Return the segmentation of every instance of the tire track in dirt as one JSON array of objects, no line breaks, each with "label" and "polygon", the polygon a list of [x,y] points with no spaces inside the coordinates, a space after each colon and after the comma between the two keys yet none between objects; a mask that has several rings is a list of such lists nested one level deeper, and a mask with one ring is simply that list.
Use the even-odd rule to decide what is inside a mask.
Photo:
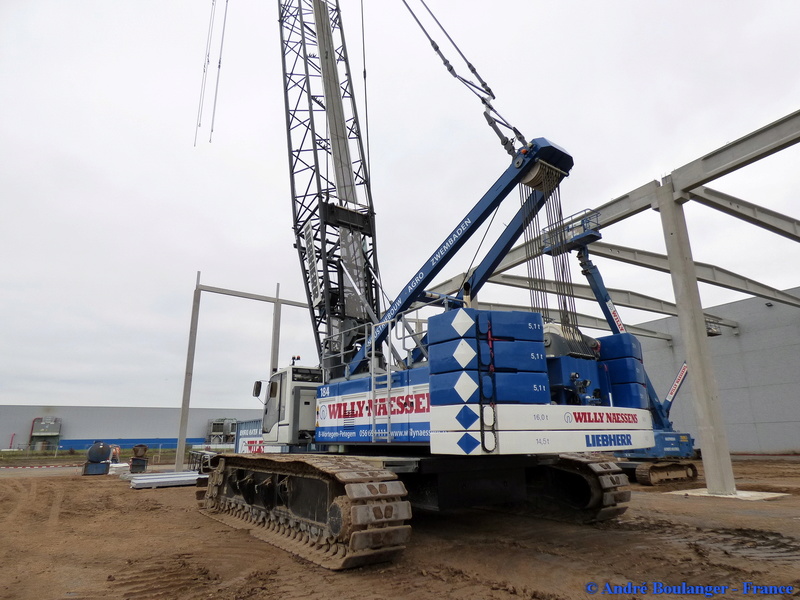
[{"label": "tire track in dirt", "polygon": [[52,488],[53,496],[46,525],[50,529],[58,527],[61,510],[61,507],[65,494],[63,486],[56,486]]},{"label": "tire track in dirt", "polygon": [[3,521],[7,520],[8,515],[19,500],[20,494],[24,491],[24,487],[20,480],[10,479],[2,479],[0,482],[0,509],[2,509]]},{"label": "tire track in dirt", "polygon": [[136,560],[130,560],[127,568],[108,577],[109,585],[112,592],[109,596],[129,600],[176,599],[186,596],[196,598],[201,596],[208,597],[209,591],[218,578],[206,568],[195,565],[191,561],[193,555],[188,553],[162,558],[151,558]]},{"label": "tire track in dirt", "polygon": [[[254,570],[239,580],[219,587],[214,591],[214,600],[236,600],[244,597],[250,600],[264,600],[276,598],[283,600],[304,600],[308,598],[308,590],[324,590],[324,597],[352,600],[392,600],[396,598],[412,598],[416,600],[462,600],[466,598],[491,598],[495,600],[567,600],[566,597],[542,593],[522,587],[518,588],[505,582],[486,579],[460,569],[446,566],[428,566],[422,570],[418,565],[405,564],[367,567],[347,572],[326,572],[308,562],[305,568]],[[296,559],[298,563],[306,563],[301,559]]]},{"label": "tire track in dirt", "polygon": [[27,486],[19,480],[10,481],[12,489],[9,495],[11,499],[12,507],[5,512],[5,518],[2,520],[6,523],[13,523],[18,520],[24,508],[28,507],[32,504],[36,497],[36,491],[37,487],[35,479],[30,479]]},{"label": "tire track in dirt", "polygon": [[714,528],[704,529],[661,520],[640,518],[619,523],[616,528],[631,531],[646,531],[656,535],[662,540],[679,544],[693,544],[708,551],[717,550],[726,555],[739,557],[754,561],[771,561],[788,564],[796,563],[800,566],[800,540],[777,532],[742,528]]},{"label": "tire track in dirt", "polygon": [[[431,549],[438,562],[461,567],[466,557],[473,556],[471,569],[480,573],[484,579],[504,578],[517,589],[526,588],[553,591],[561,589],[561,580],[541,567],[548,564],[570,564],[571,577],[581,580],[614,583],[621,581],[684,581],[699,585],[713,584],[724,585],[767,572],[780,573],[781,582],[789,583],[788,573],[799,565],[800,542],[787,536],[757,530],[701,529],[665,521],[659,524],[641,518],[591,525],[580,525],[547,521],[512,510],[490,509],[483,515],[472,513],[441,519],[447,523],[423,522],[417,533]],[[475,554],[485,554],[484,565],[475,562]],[[540,572],[537,578],[526,577],[524,571]]]}]

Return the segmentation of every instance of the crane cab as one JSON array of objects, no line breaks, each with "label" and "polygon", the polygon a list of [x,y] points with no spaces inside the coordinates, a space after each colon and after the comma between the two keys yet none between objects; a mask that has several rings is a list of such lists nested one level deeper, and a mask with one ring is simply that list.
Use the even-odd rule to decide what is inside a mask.
[{"label": "crane cab", "polygon": [[322,370],[315,368],[291,366],[274,373],[268,382],[256,381],[253,390],[253,396],[261,399],[262,391],[265,396],[263,400],[264,410],[262,425],[262,433],[263,441],[268,444],[285,445],[307,444],[312,441],[316,423],[316,397],[317,389],[322,382]]}]

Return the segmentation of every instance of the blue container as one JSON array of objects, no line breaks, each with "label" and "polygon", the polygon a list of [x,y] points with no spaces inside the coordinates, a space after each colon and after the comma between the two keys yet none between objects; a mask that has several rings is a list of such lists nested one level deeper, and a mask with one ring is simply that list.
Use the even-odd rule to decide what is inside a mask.
[{"label": "blue container", "polygon": [[633,358],[620,358],[615,360],[602,361],[602,363],[608,370],[611,384],[636,383],[643,385],[647,382],[643,363],[637,359]]},{"label": "blue container", "polygon": [[628,357],[635,358],[641,361],[643,356],[640,342],[636,337],[629,333],[622,333],[614,335],[596,338],[600,343],[600,360],[609,360]]},{"label": "blue container", "polygon": [[110,467],[110,462],[85,462],[84,465],[82,475],[105,475],[109,473]]},{"label": "blue container", "polygon": [[624,384],[612,385],[612,398],[613,406],[631,408],[639,408],[644,409],[648,408],[648,398],[645,386],[637,383],[626,383]]}]

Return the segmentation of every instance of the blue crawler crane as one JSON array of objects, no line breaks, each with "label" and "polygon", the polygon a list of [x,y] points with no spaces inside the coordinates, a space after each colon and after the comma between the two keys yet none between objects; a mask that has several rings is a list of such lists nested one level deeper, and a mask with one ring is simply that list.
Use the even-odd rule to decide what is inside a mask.
[{"label": "blue crawler crane", "polygon": [[[592,340],[578,331],[573,312],[559,306],[559,324],[545,323],[541,309],[504,311],[480,309],[476,295],[521,236],[531,239],[539,234],[537,215],[544,208],[550,223],[562,220],[559,186],[574,166],[572,156],[543,137],[529,141],[492,111],[488,86],[475,86],[485,107],[484,116],[512,158],[507,168],[410,276],[393,301],[382,289],[377,258],[375,211],[342,30],[342,16],[335,0],[279,0],[293,229],[319,360],[318,366],[293,365],[270,374],[267,386],[256,384],[254,394],[264,394],[263,454],[224,454],[214,457],[203,512],[334,571],[394,559],[410,539],[411,507],[432,510],[514,503],[535,514],[582,522],[600,521],[621,515],[629,502],[628,478],[614,462],[594,454],[654,446],[652,412],[633,387],[623,385],[643,369],[633,359],[614,363],[614,378],[609,376],[611,358],[596,354]],[[427,291],[433,280],[515,189],[519,191],[520,208],[455,294],[443,295]],[[632,338],[621,332],[602,342],[603,348],[631,352]],[[540,50],[532,46],[523,50],[520,58],[535,60]],[[500,126],[510,128],[511,137],[502,135]]]}]

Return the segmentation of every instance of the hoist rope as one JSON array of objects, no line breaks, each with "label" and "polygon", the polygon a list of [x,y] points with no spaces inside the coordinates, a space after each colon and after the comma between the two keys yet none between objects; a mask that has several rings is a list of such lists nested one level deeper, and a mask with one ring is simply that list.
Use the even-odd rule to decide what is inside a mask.
[{"label": "hoist rope", "polygon": [[[546,276],[542,251],[542,243],[539,210],[532,214],[525,214],[527,225],[523,231],[524,246],[526,255],[526,264],[528,273],[531,310],[542,314],[546,323],[553,320],[549,309],[548,296],[544,282]],[[520,185],[520,202],[523,207],[531,190],[527,186]],[[549,203],[549,191],[546,187],[541,190],[545,197],[545,204]],[[540,163],[540,168],[547,169],[546,165]],[[534,211],[536,207],[530,206],[529,211]]]},{"label": "hoist rope", "polygon": [[[546,295],[543,295],[540,285],[543,273],[539,272],[542,262],[533,248],[533,244],[536,237],[531,233],[539,230],[538,213],[523,231],[523,239],[526,257],[526,265],[529,284],[530,304],[531,311],[540,312],[546,322],[549,321],[549,314]],[[527,197],[527,193],[523,186],[519,186],[520,203],[523,205]]]},{"label": "hoist rope", "polygon": [[[551,253],[554,274],[555,292],[558,301],[559,319],[562,335],[567,343],[570,353],[580,355],[591,355],[591,351],[579,329],[569,259],[569,252],[555,251]],[[557,184],[561,176],[555,171],[547,170],[545,174],[545,185],[554,185],[547,182],[548,177],[552,178],[556,185],[550,198],[546,205],[549,229],[549,238],[546,245],[556,249],[566,246],[566,237],[567,233],[564,222],[560,193],[560,188]]]},{"label": "hoist rope", "polygon": [[207,78],[208,67],[210,63],[210,51],[213,34],[213,30],[216,2],[216,0],[211,0],[211,6],[204,62],[199,101],[194,142],[195,147],[197,142],[197,137],[201,124]]}]

